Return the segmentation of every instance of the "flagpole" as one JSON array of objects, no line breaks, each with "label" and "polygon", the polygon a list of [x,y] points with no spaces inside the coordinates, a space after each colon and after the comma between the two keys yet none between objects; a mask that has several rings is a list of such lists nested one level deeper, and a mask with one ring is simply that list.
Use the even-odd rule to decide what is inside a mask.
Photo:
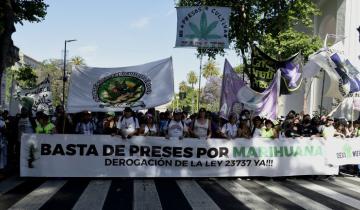
[{"label": "flagpole", "polygon": [[354,116],[354,93],[352,96],[352,105],[351,120],[351,126],[353,129],[353,124],[354,118],[353,120]]},{"label": "flagpole", "polygon": [[320,118],[322,116],[323,102],[324,91],[325,77],[325,70],[323,70],[324,74],[323,73],[323,78],[322,87],[321,96],[320,111]]},{"label": "flagpole", "polygon": [[199,81],[198,96],[197,107],[197,111],[199,111],[200,107],[200,101],[201,85],[201,79],[202,69],[202,65],[203,53],[201,49],[200,51],[200,62],[199,77]]}]

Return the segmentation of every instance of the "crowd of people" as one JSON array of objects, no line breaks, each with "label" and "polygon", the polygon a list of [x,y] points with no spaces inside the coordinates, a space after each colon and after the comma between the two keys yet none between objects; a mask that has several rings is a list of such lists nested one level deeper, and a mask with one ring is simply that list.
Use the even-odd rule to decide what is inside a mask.
[{"label": "crowd of people", "polygon": [[190,115],[187,112],[176,109],[172,112],[168,111],[164,112],[160,112],[151,107],[145,112],[134,112],[131,108],[127,107],[122,112],[92,113],[88,111],[74,114],[65,114],[64,110],[62,106],[57,106],[54,115],[49,115],[43,112],[37,112],[33,117],[32,112],[24,108],[21,109],[21,113],[13,117],[9,116],[8,110],[3,111],[0,118],[0,170],[4,168],[9,160],[18,161],[20,148],[20,140],[22,133],[55,134],[55,133],[92,135],[101,134],[118,136],[123,139],[129,139],[133,136],[158,136],[169,140],[173,139],[192,138],[202,139],[217,138],[229,139],[230,140],[238,138],[246,139],[259,138],[269,139],[282,138],[323,137],[327,139],[331,137],[347,138],[360,136],[360,121],[349,122],[344,119],[335,119],[324,116],[320,117],[301,114],[291,111],[285,116],[274,121],[253,115],[249,110],[244,110],[239,113],[233,113],[226,119],[221,118],[217,113],[212,113],[204,108],[200,108],[198,113]]}]

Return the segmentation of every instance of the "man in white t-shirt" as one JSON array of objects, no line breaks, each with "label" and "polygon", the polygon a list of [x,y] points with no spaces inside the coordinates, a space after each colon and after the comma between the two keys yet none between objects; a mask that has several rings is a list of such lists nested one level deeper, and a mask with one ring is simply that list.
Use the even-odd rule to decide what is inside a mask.
[{"label": "man in white t-shirt", "polygon": [[186,124],[181,120],[182,116],[182,114],[181,110],[176,109],[173,113],[173,119],[168,121],[168,122],[164,129],[166,130],[166,138],[169,139],[175,138],[176,139],[182,139],[188,131]]},{"label": "man in white t-shirt", "polygon": [[139,127],[139,123],[136,117],[133,116],[133,113],[131,108],[130,107],[126,107],[124,110],[123,116],[119,118],[119,120],[117,124],[117,128],[119,132],[123,139],[130,138],[133,136],[138,134],[140,126]]}]

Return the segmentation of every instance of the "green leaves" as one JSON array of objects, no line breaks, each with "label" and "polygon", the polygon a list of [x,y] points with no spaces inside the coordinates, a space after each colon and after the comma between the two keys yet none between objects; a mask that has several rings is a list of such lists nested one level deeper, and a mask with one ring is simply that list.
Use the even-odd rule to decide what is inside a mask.
[{"label": "green leaves", "polygon": [[195,24],[193,22],[189,22],[189,26],[193,33],[193,34],[184,35],[186,36],[184,37],[191,39],[195,39],[195,38],[207,40],[212,39],[218,39],[222,37],[219,35],[214,34],[210,34],[216,27],[218,23],[218,21],[215,21],[213,22],[209,25],[207,25],[207,17],[205,12],[204,11],[201,15],[200,22],[200,28]]}]

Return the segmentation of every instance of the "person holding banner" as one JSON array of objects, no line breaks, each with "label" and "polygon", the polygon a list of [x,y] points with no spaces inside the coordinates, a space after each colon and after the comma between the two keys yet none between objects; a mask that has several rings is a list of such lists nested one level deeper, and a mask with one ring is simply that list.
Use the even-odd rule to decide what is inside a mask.
[{"label": "person holding banner", "polygon": [[96,130],[96,126],[94,122],[92,120],[91,112],[87,111],[84,111],[82,114],[82,118],[81,120],[76,126],[75,132],[78,134],[93,135],[95,130]]},{"label": "person holding banner", "polygon": [[122,117],[120,117],[119,122],[118,120],[117,127],[118,131],[122,137],[123,139],[130,138],[133,136],[138,134],[139,132],[139,128],[140,128],[138,120],[133,114],[133,112],[131,108],[130,107],[126,107],[123,112],[124,112]]},{"label": "person holding banner", "polygon": [[333,125],[334,121],[331,117],[327,117],[326,120],[326,121],[325,125],[320,126],[319,131],[320,129],[321,136],[325,138],[326,139],[332,137],[334,137],[337,132],[336,131],[336,130]]},{"label": "person holding banner", "polygon": [[165,128],[166,134],[165,138],[167,139],[171,139],[175,138],[179,139],[183,139],[186,134],[187,134],[188,130],[188,129],[185,123],[181,120],[182,116],[182,112],[180,110],[176,109],[175,109],[173,113],[173,119],[170,119],[166,125]]},{"label": "person holding banner", "polygon": [[103,134],[109,134],[113,135],[117,133],[117,122],[115,118],[115,112],[107,112],[104,119],[103,120],[102,124],[103,130]]},{"label": "person holding banner", "polygon": [[230,140],[231,139],[235,139],[237,136],[238,127],[237,122],[237,118],[236,114],[231,114],[229,118],[229,122],[224,125],[223,126],[221,130],[221,135],[222,137]]},{"label": "person holding banner", "polygon": [[207,139],[211,137],[211,120],[207,119],[206,116],[206,109],[204,108],[200,108],[198,115],[198,118],[194,120],[193,124],[189,131],[192,135],[193,137],[201,139]]},{"label": "person holding banner", "polygon": [[254,126],[252,130],[252,137],[261,137],[261,130],[264,126],[263,123],[263,119],[259,116],[257,116],[253,118],[253,124]]},{"label": "person holding banner", "polygon": [[158,131],[158,127],[157,126],[154,122],[154,119],[152,114],[148,113],[146,116],[146,121],[145,123],[141,125],[140,130],[140,135],[149,136],[157,136],[159,135]]},{"label": "person holding banner", "polygon": [[271,138],[273,139],[277,137],[277,133],[274,127],[274,125],[272,121],[270,120],[266,120],[265,123],[265,127],[261,128],[261,137],[266,138]]},{"label": "person holding banner", "polygon": [[39,116],[39,120],[36,128],[35,129],[36,134],[53,134],[55,131],[55,125],[49,121],[49,116],[46,114],[42,112],[40,112]]}]

